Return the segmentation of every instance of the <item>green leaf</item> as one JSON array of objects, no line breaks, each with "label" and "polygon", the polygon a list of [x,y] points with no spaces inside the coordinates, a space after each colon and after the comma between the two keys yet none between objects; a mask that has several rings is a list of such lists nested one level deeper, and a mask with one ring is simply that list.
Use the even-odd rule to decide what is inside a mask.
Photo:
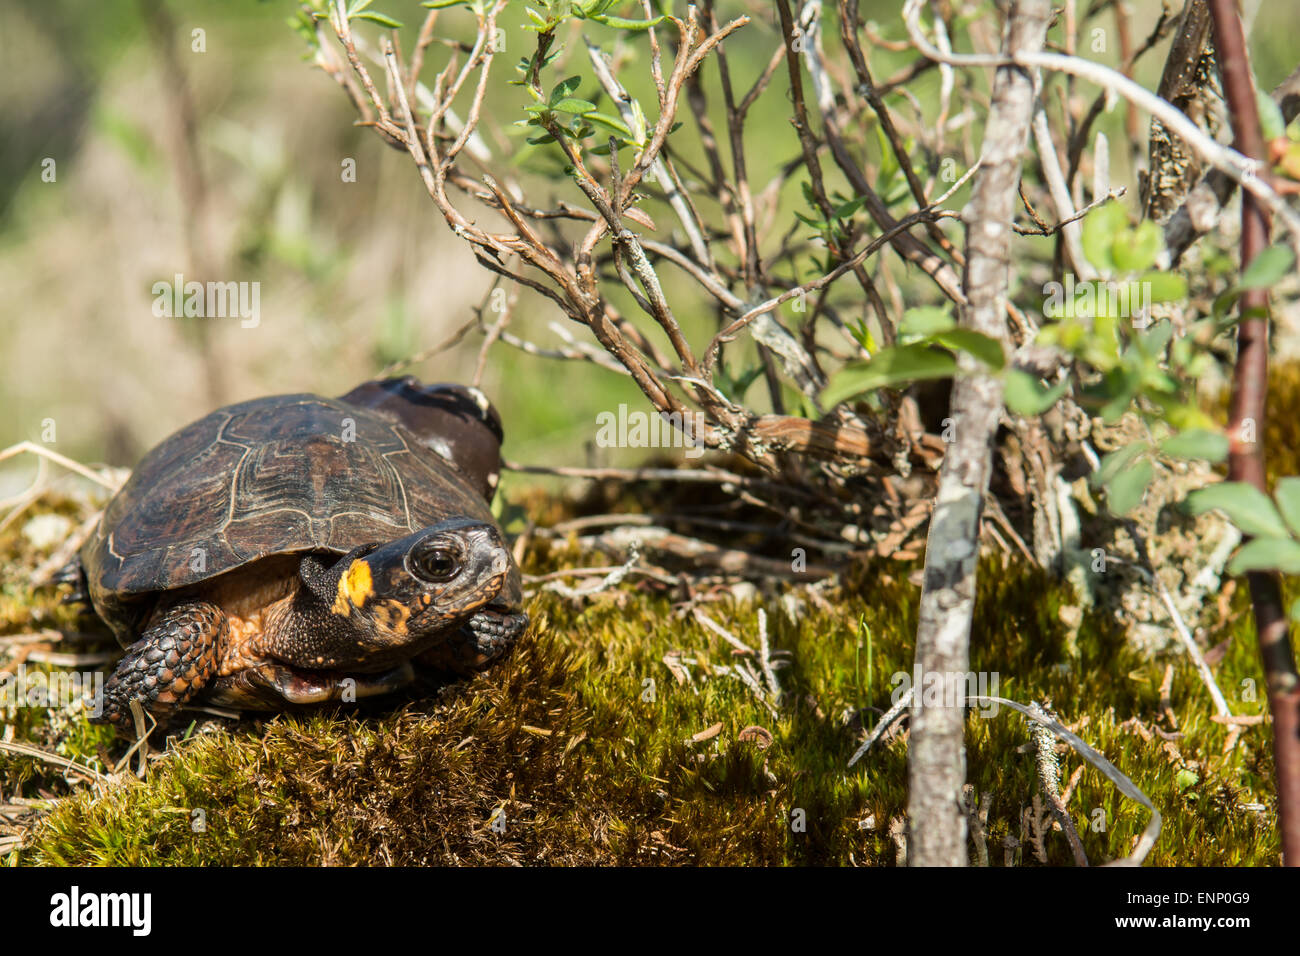
[{"label": "green leaf", "polygon": [[881,161],[877,176],[877,187],[879,192],[879,184],[890,181],[900,170],[899,162],[887,135],[881,125],[877,124],[875,130],[881,154]]},{"label": "green leaf", "polygon": [[1276,570],[1286,574],[1300,574],[1300,544],[1287,538],[1257,538],[1246,543],[1229,562],[1228,571],[1234,575],[1257,570]]},{"label": "green leaf", "polygon": [[588,121],[626,138],[631,138],[632,134],[626,124],[616,117],[598,112],[589,112],[583,116]]},{"label": "green leaf", "polygon": [[1145,490],[1153,475],[1153,465],[1149,459],[1143,459],[1132,468],[1118,473],[1106,486],[1106,499],[1109,510],[1117,516],[1126,515],[1141,503]]},{"label": "green leaf", "polygon": [[650,20],[633,20],[615,16],[597,15],[588,18],[594,21],[613,28],[631,31],[642,31],[656,26],[668,20],[667,16],[660,16]]},{"label": "green leaf", "polygon": [[551,104],[555,104],[571,95],[581,83],[581,76],[576,75],[567,78],[557,84],[550,94],[549,101]]},{"label": "green leaf", "polygon": [[431,9],[443,9],[461,5],[468,5],[469,0],[425,0],[421,6]]},{"label": "green leaf", "polygon": [[947,308],[936,306],[923,306],[907,309],[900,320],[898,332],[900,336],[928,336],[956,328],[956,320]]},{"label": "green leaf", "polygon": [[862,206],[866,201],[866,195],[847,201],[834,210],[835,219],[850,219]]},{"label": "green leaf", "polygon": [[1160,447],[1163,452],[1171,456],[1190,460],[1201,459],[1212,462],[1220,462],[1226,458],[1229,450],[1229,442],[1227,436],[1219,432],[1203,429],[1192,429],[1175,435],[1161,442]]},{"label": "green leaf", "polygon": [[1069,378],[1064,379],[1050,388],[1042,385],[1036,376],[1017,368],[1010,368],[1007,372],[1004,388],[1004,400],[1007,407],[1017,414],[1027,417],[1039,415],[1051,408],[1065,393],[1070,384]]},{"label": "green leaf", "polygon": [[1294,533],[1300,534],[1300,477],[1284,477],[1277,481],[1274,490],[1274,498],[1281,513],[1288,525]]},{"label": "green leaf", "polygon": [[1278,244],[1269,247],[1258,254],[1243,273],[1238,284],[1238,289],[1254,289],[1270,287],[1290,272],[1294,262],[1294,255],[1288,246]]},{"label": "green leaf", "polygon": [[1144,220],[1134,229],[1123,229],[1115,236],[1111,246],[1111,256],[1117,270],[1126,273],[1146,270],[1154,263],[1163,243],[1161,227],[1151,220]]},{"label": "green leaf", "polygon": [[1280,108],[1268,94],[1262,89],[1257,89],[1256,95],[1257,101],[1257,107],[1263,139],[1267,142],[1285,136],[1285,130],[1286,124]]},{"label": "green leaf", "polygon": [[949,377],[956,371],[956,361],[952,353],[916,343],[883,350],[868,362],[848,364],[835,373],[821,397],[823,405],[829,408],[845,400],[882,387],[908,382]]},{"label": "green leaf", "polygon": [[1150,446],[1144,442],[1132,443],[1109,453],[1102,459],[1099,467],[1092,479],[1093,486],[1101,486],[1107,484],[1120,470],[1124,468],[1138,455]]},{"label": "green leaf", "polygon": [[355,0],[349,5],[346,12],[347,17],[350,19],[370,6],[373,0]]},{"label": "green leaf", "polygon": [[584,115],[596,109],[595,104],[585,100],[573,98],[565,98],[554,104],[552,108],[556,111],[579,115]]},{"label": "green leaf", "polygon": [[1180,275],[1164,272],[1149,272],[1140,277],[1139,281],[1146,284],[1149,301],[1153,303],[1181,301],[1186,298],[1188,289],[1186,279]]},{"label": "green leaf", "polygon": [[994,370],[1001,370],[1005,363],[1005,354],[999,341],[982,333],[973,330],[957,328],[936,334],[930,337],[930,341],[955,350],[967,352]]},{"label": "green leaf", "polygon": [[1187,498],[1186,507],[1193,514],[1200,514],[1216,508],[1224,511],[1237,527],[1247,534],[1263,537],[1285,537],[1287,533],[1283,520],[1273,503],[1262,491],[1245,482],[1232,481],[1215,484],[1192,492]]},{"label": "green leaf", "polygon": [[1119,202],[1112,200],[1100,206],[1085,217],[1082,229],[1082,243],[1085,254],[1089,261],[1101,271],[1111,271],[1115,267],[1111,254],[1111,247],[1116,235],[1128,226],[1128,217],[1124,207]]},{"label": "green leaf", "polygon": [[350,17],[350,19],[361,20],[373,22],[392,29],[398,29],[403,26],[402,22],[395,19],[385,14],[373,11],[366,11]]}]

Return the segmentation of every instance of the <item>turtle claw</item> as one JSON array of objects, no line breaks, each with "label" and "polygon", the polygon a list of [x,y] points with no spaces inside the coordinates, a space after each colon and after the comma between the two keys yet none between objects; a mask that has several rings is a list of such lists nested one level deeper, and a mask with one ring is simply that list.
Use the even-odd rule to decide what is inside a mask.
[{"label": "turtle claw", "polygon": [[424,652],[418,658],[420,663],[441,670],[464,676],[485,670],[507,654],[529,623],[528,614],[503,612],[493,609],[486,609],[478,613],[446,640]]}]

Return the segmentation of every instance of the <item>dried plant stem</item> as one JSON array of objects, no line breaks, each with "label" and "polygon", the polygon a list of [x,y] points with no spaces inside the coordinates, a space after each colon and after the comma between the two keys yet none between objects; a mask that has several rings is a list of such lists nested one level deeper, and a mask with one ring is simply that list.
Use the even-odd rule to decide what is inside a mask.
[{"label": "dried plant stem", "polygon": [[[945,703],[962,693],[957,683],[969,668],[969,635],[974,604],[980,521],[992,464],[992,445],[1002,409],[1002,382],[968,356],[962,356],[949,407],[956,434],[944,457],[929,532],[916,647],[916,669],[925,674],[942,675]],[[1005,319],[1013,218],[1017,207],[1021,160],[1034,111],[1035,81],[1025,70],[1003,65],[995,76],[981,164],[964,217],[968,229],[964,289],[968,304],[961,309],[963,325],[1005,343],[1008,336]],[[964,709],[955,706],[921,707],[922,695],[916,694],[913,702],[909,759],[909,812],[912,828],[909,862],[917,866],[963,866],[967,864],[966,818],[962,808],[962,787],[965,782]],[[1051,11],[1050,0],[1016,0],[1009,12],[1004,48],[1017,55],[1042,48]]]}]

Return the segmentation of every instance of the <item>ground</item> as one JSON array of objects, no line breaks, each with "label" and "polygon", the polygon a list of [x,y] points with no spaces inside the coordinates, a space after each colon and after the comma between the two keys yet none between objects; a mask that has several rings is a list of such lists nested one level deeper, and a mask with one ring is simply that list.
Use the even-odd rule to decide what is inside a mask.
[{"label": "ground", "polygon": [[[15,752],[16,743],[105,769],[121,762],[126,748],[67,708],[8,707],[0,747],[0,852],[10,864],[896,864],[906,801],[907,725],[900,725],[850,770],[847,763],[911,666],[920,561],[871,560],[815,594],[793,583],[732,588],[702,607],[712,620],[756,650],[759,608],[765,609],[780,703],[736,676],[745,655],[681,608],[681,594],[643,578],[579,601],[552,591],[534,592],[529,609],[535,623],[507,663],[467,681],[350,709],[191,725],[164,753],[151,755],[143,782],[126,766],[108,783],[94,784],[48,757]],[[1157,865],[1273,865],[1279,854],[1268,723],[1233,728],[1215,721],[1208,693],[1177,643],[1156,651],[1131,640],[1115,610],[1081,608],[1070,586],[1009,555],[989,554],[981,564],[971,669],[997,674],[1000,697],[1047,703],[1065,724],[1128,775],[1159,809],[1164,827],[1147,862]],[[1031,733],[1021,715],[1002,707],[995,716],[968,712],[968,775],[981,804],[983,847],[971,840],[972,861],[1001,865],[1070,864],[1074,859],[1066,835],[1044,808]],[[77,502],[49,499],[0,532],[0,667],[11,669],[41,642],[17,637],[56,629],[68,635],[56,651],[112,648],[95,624],[23,582],[45,552],[21,532],[31,517],[52,513],[79,518]],[[1064,746],[1057,745],[1061,783],[1085,853],[1093,865],[1128,855],[1150,814]],[[1265,714],[1251,612],[1243,588],[1229,588],[1218,621],[1199,636],[1235,715]],[[529,575],[592,563],[570,548],[531,544],[523,565]],[[514,503],[544,524],[569,505],[540,493],[520,494]],[[1278,414],[1269,432],[1270,448],[1297,449],[1295,415]],[[1275,407],[1294,409],[1300,376],[1290,374]],[[1293,452],[1274,460],[1281,473],[1297,473]]]},{"label": "ground", "polygon": [[[905,812],[906,733],[885,740],[851,771],[845,767],[862,734],[890,704],[891,675],[909,670],[917,593],[903,564],[864,566],[824,609],[807,602],[792,621],[777,601],[767,601],[773,649],[789,651],[792,666],[777,672],[785,700],[776,718],[741,680],[709,672],[733,662],[732,646],[693,620],[678,619],[668,596],[620,591],[581,607],[551,592],[533,600],[534,628],[508,664],[389,712],[296,714],[190,736],[150,763],[145,783],[127,774],[103,791],[65,784],[59,767],[7,753],[0,766],[3,793],[58,799],[10,862],[73,864],[561,863],[892,864],[898,855],[889,824]],[[1248,727],[1232,750],[1222,753],[1230,728],[1210,721],[1211,706],[1192,668],[1177,654],[1145,661],[1100,612],[1087,615],[1072,657],[1058,613],[1070,593],[1032,569],[990,558],[982,569],[973,669],[999,672],[998,694],[1021,701],[1048,700],[1064,721],[1132,777],[1160,809],[1166,825],[1150,862],[1164,865],[1272,863],[1278,853],[1266,725]],[[996,717],[969,716],[970,780],[992,800],[986,829],[993,864],[1006,862],[1005,835],[1025,844],[1009,858],[1024,864],[1040,858],[1022,821],[1037,792],[1035,758],[1023,718],[1004,707]],[[1086,769],[1068,804],[1091,861],[1126,855],[1149,815],[1094,770]],[[121,754],[106,732],[73,719],[55,733],[44,711],[19,710],[16,736],[105,764]],[[1239,597],[1217,642],[1231,640],[1215,676],[1229,690],[1258,673],[1248,610]],[[754,645],[756,603],[727,600],[708,609],[717,622]],[[1071,860],[1064,834],[1048,831],[1041,840],[1048,862]],[[1162,710],[1160,688],[1166,666],[1173,666],[1169,711]],[[674,664],[691,677],[680,683],[663,659],[676,651],[688,661]],[[1233,702],[1237,713],[1261,713],[1264,704]],[[1063,780],[1081,761],[1063,753]],[[1164,740],[1173,713],[1182,736]]]}]

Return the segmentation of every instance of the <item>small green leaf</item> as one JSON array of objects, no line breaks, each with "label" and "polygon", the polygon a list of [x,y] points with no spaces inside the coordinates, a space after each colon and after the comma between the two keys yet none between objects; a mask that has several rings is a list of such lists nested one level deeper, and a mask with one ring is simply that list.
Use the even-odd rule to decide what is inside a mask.
[{"label": "small green leaf", "polygon": [[1150,446],[1144,442],[1126,445],[1109,453],[1102,459],[1099,467],[1092,479],[1093,486],[1101,486],[1107,484],[1120,470],[1124,468],[1139,454],[1146,450]]},{"label": "small green leaf", "polygon": [[1070,383],[1068,377],[1052,387],[1043,386],[1036,376],[1017,368],[1010,368],[1007,373],[1004,389],[1004,400],[1007,407],[1017,414],[1027,417],[1039,415],[1051,408],[1065,393]]},{"label": "small green leaf", "polygon": [[576,75],[567,78],[557,84],[550,94],[549,103],[554,104],[570,96],[578,87],[581,83],[581,76]]},{"label": "small green leaf", "polygon": [[431,9],[443,9],[461,5],[468,5],[469,0],[425,0],[421,6]]},{"label": "small green leaf", "polygon": [[1277,505],[1282,515],[1293,532],[1300,536],[1300,477],[1284,477],[1277,481],[1274,490],[1274,497]]},{"label": "small green leaf", "polygon": [[1136,228],[1121,230],[1114,238],[1111,248],[1111,257],[1118,271],[1127,273],[1146,270],[1154,263],[1163,243],[1161,227],[1149,219],[1141,222]]},{"label": "small green leaf", "polygon": [[1143,459],[1130,469],[1120,472],[1106,484],[1106,499],[1109,510],[1117,516],[1126,515],[1141,503],[1145,491],[1153,475],[1153,465],[1149,459]]},{"label": "small green leaf", "polygon": [[573,98],[565,98],[554,104],[552,108],[556,111],[579,115],[583,115],[596,109],[595,104],[585,100]]},{"label": "small green leaf", "polygon": [[900,336],[928,336],[956,328],[956,320],[947,308],[936,306],[923,306],[907,309],[900,320],[898,332]]},{"label": "small green leaf", "polygon": [[956,328],[930,336],[930,341],[955,350],[967,352],[994,370],[1001,370],[1005,363],[1005,354],[999,341],[975,330]]},{"label": "small green leaf", "polygon": [[1288,246],[1278,244],[1269,247],[1258,254],[1242,274],[1238,288],[1243,289],[1269,288],[1290,272],[1294,262],[1294,255]]},{"label": "small green leaf", "polygon": [[1113,200],[1103,204],[1088,214],[1083,221],[1082,234],[1082,243],[1085,254],[1089,261],[1100,270],[1104,272],[1113,270],[1115,265],[1111,255],[1111,247],[1116,235],[1128,226],[1128,217],[1124,207],[1118,202]]},{"label": "small green leaf", "polygon": [[393,29],[398,29],[403,26],[402,22],[395,19],[385,14],[373,11],[366,11],[350,17],[350,19],[369,21]]},{"label": "small green leaf", "polygon": [[616,16],[598,15],[588,18],[594,21],[613,28],[631,31],[642,31],[656,26],[669,19],[665,16],[660,16],[650,20],[633,20]]},{"label": "small green leaf", "polygon": [[1263,139],[1267,142],[1285,136],[1285,130],[1286,124],[1280,108],[1268,94],[1262,89],[1258,89],[1256,94],[1257,102],[1257,107]]},{"label": "small green leaf", "polygon": [[1276,570],[1284,574],[1300,574],[1300,544],[1287,538],[1257,538],[1246,543],[1229,562],[1228,571],[1234,575],[1257,570]]},{"label": "small green leaf", "polygon": [[1186,506],[1192,514],[1200,514],[1215,508],[1223,510],[1238,528],[1248,534],[1263,537],[1285,537],[1287,533],[1282,517],[1269,497],[1249,483],[1237,481],[1219,483],[1195,490],[1187,496]]},{"label": "small green leaf", "polygon": [[1148,272],[1141,277],[1139,281],[1145,284],[1148,297],[1151,303],[1180,301],[1186,298],[1188,289],[1186,279],[1180,275],[1164,272]]},{"label": "small green leaf", "polygon": [[1219,462],[1225,459],[1229,450],[1229,442],[1227,436],[1219,432],[1202,429],[1192,429],[1178,434],[1166,439],[1160,443],[1161,450],[1171,456],[1190,460],[1201,459],[1212,462]]},{"label": "small green leaf", "polygon": [[950,352],[918,344],[901,346],[883,350],[867,363],[850,363],[835,373],[821,397],[823,405],[828,408],[855,396],[883,387],[908,382],[949,377],[956,370],[956,360]]},{"label": "small green leaf", "polygon": [[862,206],[866,201],[867,196],[860,196],[842,204],[834,210],[834,216],[838,219],[850,219]]},{"label": "small green leaf", "polygon": [[583,117],[588,121],[629,139],[632,135],[630,130],[622,120],[610,115],[597,112],[589,112]]}]

